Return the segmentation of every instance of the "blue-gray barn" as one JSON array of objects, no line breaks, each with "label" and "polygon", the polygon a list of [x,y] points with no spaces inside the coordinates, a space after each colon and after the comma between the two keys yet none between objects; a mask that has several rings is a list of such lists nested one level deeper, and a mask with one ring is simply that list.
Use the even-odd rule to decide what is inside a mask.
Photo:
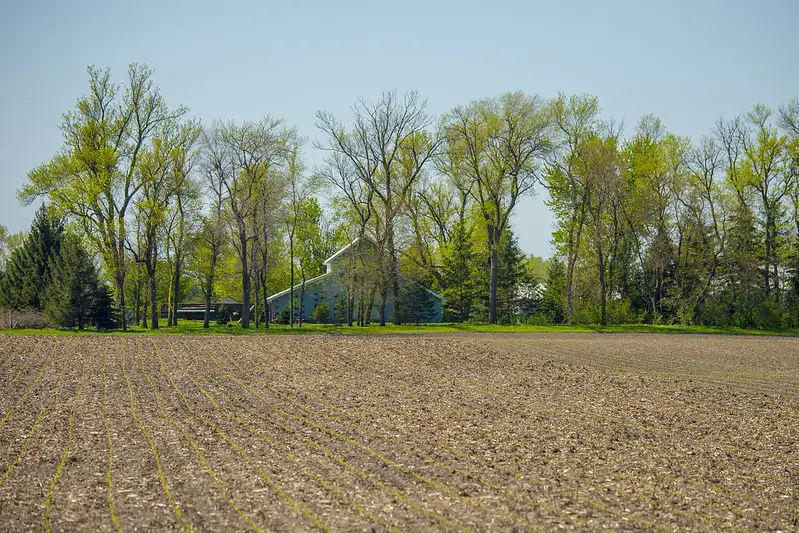
[{"label": "blue-gray barn", "polygon": [[[333,323],[335,302],[347,299],[347,272],[349,260],[353,258],[355,254],[363,253],[364,246],[360,246],[358,242],[369,242],[368,239],[356,239],[323,262],[327,271],[321,275],[306,281],[304,300],[302,308],[304,322],[311,319],[313,311],[323,300],[328,303],[330,311],[328,321]],[[280,316],[291,300],[290,289],[286,289],[267,298],[270,310],[273,316]],[[431,296],[432,309],[427,322],[442,322],[444,298],[425,287],[425,289]],[[371,321],[379,321],[379,314],[380,294],[376,293],[371,312]],[[300,309],[299,300],[301,296],[302,283],[294,286],[295,305],[294,309],[295,317],[299,316]],[[389,292],[387,300],[385,318],[387,322],[393,321],[393,295]]]}]

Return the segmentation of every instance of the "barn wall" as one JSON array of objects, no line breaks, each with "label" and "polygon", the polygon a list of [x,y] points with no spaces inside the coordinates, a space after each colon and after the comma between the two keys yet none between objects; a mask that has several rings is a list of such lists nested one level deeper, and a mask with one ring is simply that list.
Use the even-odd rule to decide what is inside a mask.
[{"label": "barn wall", "polygon": [[[327,299],[330,309],[329,322],[334,321],[334,302],[340,296],[346,297],[346,292],[332,275],[306,285],[306,289],[303,308],[304,312],[304,320],[310,320],[314,309],[321,301],[323,297]],[[289,304],[290,294],[286,293],[278,297],[270,298],[270,312],[274,315],[280,316],[284,309]],[[434,312],[429,322],[441,322],[443,318],[443,302],[437,298],[433,298]],[[393,294],[389,293],[387,298],[386,315],[386,321],[390,323],[393,319]],[[379,313],[380,295],[376,294],[371,316],[371,320],[376,323],[379,319]],[[300,300],[300,290],[295,288],[295,299]]]}]

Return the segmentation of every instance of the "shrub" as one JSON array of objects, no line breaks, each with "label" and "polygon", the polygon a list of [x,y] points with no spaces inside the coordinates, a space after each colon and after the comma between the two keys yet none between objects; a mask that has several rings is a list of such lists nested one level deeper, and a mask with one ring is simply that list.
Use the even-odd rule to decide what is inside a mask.
[{"label": "shrub", "polygon": [[279,319],[279,323],[282,324],[286,325],[290,324],[291,318],[291,311],[290,306],[286,305],[281,313],[280,312]]},{"label": "shrub", "polygon": [[347,318],[347,307],[348,305],[346,296],[340,296],[334,303],[334,307],[333,311],[335,323],[340,324],[346,322]]},{"label": "shrub", "polygon": [[330,314],[330,306],[326,300],[322,300],[315,308],[312,313],[312,320],[317,323],[322,324],[326,324],[329,322]]}]

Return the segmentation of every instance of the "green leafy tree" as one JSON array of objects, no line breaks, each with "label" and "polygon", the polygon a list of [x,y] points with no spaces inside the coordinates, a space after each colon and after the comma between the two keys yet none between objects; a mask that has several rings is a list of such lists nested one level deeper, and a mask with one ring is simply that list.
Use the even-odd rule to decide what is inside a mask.
[{"label": "green leafy tree", "polygon": [[114,282],[118,308],[122,311],[121,318],[122,329],[126,329],[125,308],[125,282],[128,270],[128,259],[126,250],[128,213],[144,183],[139,176],[139,159],[159,125],[185,115],[186,108],[169,109],[152,79],[152,70],[147,66],[133,63],[129,66],[123,90],[111,80],[110,72],[89,67],[89,93],[79,99],[75,109],[66,113],[61,127],[65,146],[51,161],[28,173],[28,181],[19,192],[20,201],[27,204],[40,197],[48,197],[56,211],[78,224],[96,249],[100,251],[106,268]]},{"label": "green leafy tree", "polygon": [[546,173],[546,180],[550,198],[548,205],[552,210],[557,225],[553,235],[553,243],[566,258],[567,278],[566,284],[568,315],[573,318],[575,312],[574,281],[583,246],[586,231],[587,213],[587,195],[589,191],[583,179],[585,162],[582,151],[587,139],[600,133],[602,125],[599,119],[599,103],[597,98],[589,95],[580,95],[568,96],[561,94],[552,102],[551,110],[555,133],[555,149]]},{"label": "green leafy tree", "polygon": [[312,313],[312,318],[316,323],[323,324],[327,324],[330,319],[330,306],[327,300],[323,299],[315,308]]},{"label": "green leafy tree", "polygon": [[488,323],[496,323],[498,308],[499,247],[502,236],[509,227],[511,216],[520,198],[532,191],[542,172],[544,157],[552,151],[551,116],[541,99],[518,92],[503,95],[498,98],[478,100],[466,106],[457,107],[444,117],[443,124],[448,155],[443,169],[460,186],[468,190],[484,223],[489,254]]},{"label": "green leafy tree", "polygon": [[328,143],[319,146],[329,152],[329,166],[336,169],[330,176],[336,185],[345,184],[344,194],[350,202],[357,197],[350,194],[356,190],[366,189],[370,216],[376,218],[374,227],[381,302],[379,308],[380,324],[385,326],[385,313],[389,291],[394,295],[394,323],[400,325],[403,314],[396,312],[402,301],[398,298],[400,287],[400,267],[398,237],[398,225],[410,195],[437,151],[439,140],[428,131],[433,122],[426,112],[426,102],[414,91],[400,98],[393,92],[384,92],[380,100],[374,104],[363,100],[353,105],[354,126],[349,130],[331,114],[323,111],[317,113],[317,125],[327,138]]}]

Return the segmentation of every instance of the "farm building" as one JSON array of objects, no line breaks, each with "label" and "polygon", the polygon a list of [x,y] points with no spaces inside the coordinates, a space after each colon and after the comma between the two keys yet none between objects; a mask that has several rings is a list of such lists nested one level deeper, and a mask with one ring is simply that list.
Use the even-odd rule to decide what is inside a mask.
[{"label": "farm building", "polygon": [[[216,320],[222,311],[227,315],[227,319],[231,321],[236,320],[241,317],[243,304],[229,296],[226,296],[216,302],[211,304],[211,320]],[[205,302],[185,302],[178,304],[177,315],[178,319],[197,320],[204,320]],[[165,305],[161,312],[161,317],[166,319],[168,310]],[[251,310],[253,312],[254,306]]]},{"label": "farm building", "polygon": [[[299,318],[302,311],[302,321],[311,320],[314,310],[325,301],[329,306],[328,322],[334,322],[336,310],[345,304],[349,289],[356,294],[360,293],[368,275],[360,274],[359,267],[362,263],[353,260],[374,255],[374,242],[367,238],[359,238],[346,246],[324,261],[326,272],[305,282],[304,293],[302,283],[294,285],[294,318]],[[423,288],[428,303],[423,322],[441,322],[443,318],[443,310],[444,298],[427,288]],[[267,300],[273,317],[280,317],[290,303],[292,289],[288,288],[271,296]],[[379,320],[380,294],[375,293],[371,311],[371,321]],[[392,321],[394,304],[393,295],[389,292],[386,307],[385,321]],[[404,288],[405,284],[402,279],[399,285]],[[299,306],[302,297],[303,306]]]}]

